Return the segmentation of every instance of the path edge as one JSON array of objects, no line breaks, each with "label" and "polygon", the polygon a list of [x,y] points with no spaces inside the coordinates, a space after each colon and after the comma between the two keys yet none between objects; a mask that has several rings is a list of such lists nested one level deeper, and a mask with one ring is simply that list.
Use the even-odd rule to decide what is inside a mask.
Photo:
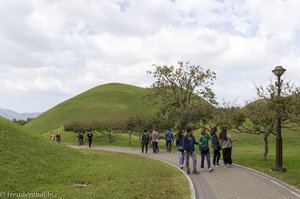
[{"label": "path edge", "polygon": [[174,167],[183,173],[186,177],[189,183],[189,185],[191,193],[191,197],[192,199],[196,199],[196,193],[194,185],[189,175],[186,174],[183,170],[172,164],[164,160],[153,157],[149,157],[149,158],[161,161],[165,163]]},{"label": "path edge", "polygon": [[284,182],[271,176],[257,170],[250,168],[234,163],[233,164],[233,165],[239,167],[239,168],[247,170],[261,177],[266,179],[275,184],[281,187],[287,191],[291,193],[297,197],[300,198],[300,190],[295,187]]}]

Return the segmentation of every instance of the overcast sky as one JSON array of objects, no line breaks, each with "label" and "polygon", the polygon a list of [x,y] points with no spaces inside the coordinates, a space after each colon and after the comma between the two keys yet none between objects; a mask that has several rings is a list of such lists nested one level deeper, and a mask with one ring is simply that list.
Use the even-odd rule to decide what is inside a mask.
[{"label": "overcast sky", "polygon": [[242,105],[248,100],[253,100],[256,96],[255,85],[265,85],[276,77],[270,72],[278,65],[282,65],[287,70],[283,78],[299,84],[300,72],[300,0],[156,0],[0,0],[0,107],[22,112],[46,111],[61,102],[84,91],[101,84],[113,82],[125,83],[148,88],[154,80],[145,72],[152,69],[152,64],[176,65],[179,60],[185,61],[189,60],[191,64],[200,65],[217,73],[217,79],[213,88],[219,100],[223,99],[233,101]]}]

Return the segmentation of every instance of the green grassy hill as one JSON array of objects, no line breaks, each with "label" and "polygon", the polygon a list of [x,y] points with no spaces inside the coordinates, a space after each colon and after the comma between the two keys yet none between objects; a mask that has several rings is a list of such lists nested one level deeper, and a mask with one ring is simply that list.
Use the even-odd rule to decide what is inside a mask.
[{"label": "green grassy hill", "polygon": [[33,131],[40,132],[45,132],[62,127],[66,123],[73,121],[88,121],[101,119],[122,118],[129,115],[142,114],[148,114],[154,109],[142,103],[141,98],[146,93],[146,89],[144,88],[128,85],[116,83],[112,83],[110,84],[100,85],[70,99],[65,101],[46,112],[35,119],[28,123],[25,127]]},{"label": "green grassy hill", "polygon": [[[0,117],[0,155],[1,159],[0,170],[0,189],[1,197],[6,198],[17,198],[9,193],[45,193],[47,198],[49,192],[56,194],[56,198],[145,198],[147,197],[152,198],[190,198],[190,194],[187,180],[185,176],[175,168],[162,162],[138,156],[116,153],[103,152],[90,150],[82,150],[72,149],[62,144],[57,144],[56,142],[42,139],[40,135],[36,135],[29,132],[22,127]],[[91,185],[81,189],[72,187],[78,183]],[[29,196],[21,198],[34,198]],[[168,186],[171,181],[173,186]],[[158,182],[153,185],[153,181]]]}]

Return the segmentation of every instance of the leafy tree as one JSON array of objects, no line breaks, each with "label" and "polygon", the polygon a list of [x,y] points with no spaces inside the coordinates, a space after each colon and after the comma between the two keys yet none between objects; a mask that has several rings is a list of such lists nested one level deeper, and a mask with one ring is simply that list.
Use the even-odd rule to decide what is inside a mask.
[{"label": "leafy tree", "polygon": [[107,137],[109,144],[110,144],[115,141],[116,138],[119,133],[121,133],[122,129],[124,129],[124,120],[118,119],[114,120],[108,120],[98,121],[94,123],[95,125],[95,127],[94,128],[106,137]]},{"label": "leafy tree", "polygon": [[268,138],[270,134],[276,135],[276,124],[278,116],[282,119],[282,128],[286,128],[291,129],[298,130],[300,118],[299,110],[300,106],[299,92],[299,88],[296,87],[288,82],[282,83],[281,90],[281,98],[275,95],[277,89],[272,82],[266,87],[260,86],[256,87],[257,94],[260,99],[254,102],[247,104],[241,111],[242,118],[245,118],[244,122],[243,122],[236,126],[237,130],[243,133],[255,134],[259,135],[263,135],[264,143],[264,148],[263,159],[266,160],[268,153]]},{"label": "leafy tree", "polygon": [[[215,103],[215,95],[211,88],[214,82],[213,82],[216,78],[216,73],[210,70],[205,70],[200,66],[190,65],[189,62],[183,62],[178,62],[178,67],[163,65],[162,66],[154,64],[155,70],[153,71],[148,71],[148,74],[151,74],[156,80],[151,86],[151,88],[145,98],[147,101],[157,106],[159,113],[155,116],[158,118],[164,118],[164,124],[167,120],[168,125],[172,124],[177,124],[178,128],[182,128],[186,126],[187,121],[181,120],[182,116],[180,113],[184,112],[186,119],[191,118],[185,110],[189,109],[190,110],[194,102],[205,99],[209,102]],[[203,99],[200,99],[201,96]]]}]

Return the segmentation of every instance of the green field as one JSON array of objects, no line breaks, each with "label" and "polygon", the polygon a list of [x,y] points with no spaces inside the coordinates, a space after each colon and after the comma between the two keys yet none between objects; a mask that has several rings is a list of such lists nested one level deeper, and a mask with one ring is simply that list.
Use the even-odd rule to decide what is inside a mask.
[{"label": "green field", "polygon": [[[190,193],[186,177],[177,169],[162,162],[137,156],[118,153],[103,152],[88,150],[84,151],[70,148],[61,143],[51,142],[45,138],[38,137],[18,126],[4,119],[0,118],[0,155],[1,159],[0,170],[0,191],[6,193],[14,193],[51,192],[57,194],[57,198],[164,198],[190,198]],[[87,188],[74,188],[73,185],[78,183],[87,184]],[[173,186],[168,186],[171,181]]]},{"label": "green field", "polygon": [[231,133],[234,140],[233,157],[233,161],[238,164],[252,168],[265,173],[276,178],[296,187],[299,189],[300,187],[300,158],[299,154],[300,150],[300,132],[292,132],[284,129],[282,134],[283,140],[283,166],[287,168],[287,172],[281,173],[271,171],[271,167],[275,166],[275,147],[276,137],[272,135],[269,136],[269,151],[268,160],[262,160],[263,154],[263,135],[251,135],[247,134]]},{"label": "green field", "polygon": [[[262,160],[263,154],[263,139],[262,135],[256,135],[244,134],[233,132],[229,132],[232,136],[234,142],[233,155],[233,161],[238,164],[258,170],[285,182],[298,188],[300,188],[300,157],[298,154],[300,151],[300,133],[283,130],[283,165],[289,170],[284,173],[270,172],[271,167],[275,166],[275,136],[269,136],[269,151],[268,160]],[[111,144],[112,146],[129,147],[128,143],[128,134],[121,134],[117,137],[116,141]],[[76,138],[76,134],[72,132],[62,132],[64,138],[63,143],[68,144],[77,144]],[[105,146],[110,145],[105,137],[100,134],[96,133],[93,141],[93,145],[100,146]],[[130,147],[140,147],[138,136],[132,136],[132,144]],[[165,151],[165,143],[163,139],[159,144],[160,150]],[[43,135],[44,139],[49,139],[50,133],[46,133]],[[200,135],[199,130],[194,133],[197,139]],[[88,140],[85,138],[86,142]]]},{"label": "green field", "polygon": [[116,118],[123,118],[132,115],[140,114],[141,115],[148,115],[153,112],[153,108],[143,103],[141,99],[146,94],[146,90],[147,89],[130,85],[115,83],[100,85],[61,103],[49,110],[30,122],[25,127],[28,129],[35,132],[42,133],[61,127],[65,124],[72,121],[87,121],[102,120]]}]

